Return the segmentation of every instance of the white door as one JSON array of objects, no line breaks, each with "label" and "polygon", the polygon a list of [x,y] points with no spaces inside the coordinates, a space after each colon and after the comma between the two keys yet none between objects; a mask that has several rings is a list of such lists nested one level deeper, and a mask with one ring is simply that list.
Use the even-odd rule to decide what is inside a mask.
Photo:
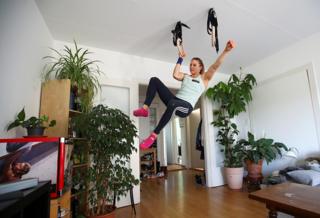
[{"label": "white door", "polygon": [[[136,108],[138,108],[138,86],[137,84],[122,82],[115,82],[113,79],[112,83],[107,82],[103,83],[101,89],[100,98],[97,103],[105,105],[109,107],[120,109],[121,111],[129,116],[131,120],[133,120],[138,130],[138,119],[132,115],[132,111]],[[139,155],[136,151],[131,155],[130,166],[133,171],[135,178],[139,179]],[[117,203],[116,206],[119,207],[130,205],[130,197],[129,192],[126,197],[121,198]],[[135,186],[133,191],[135,204],[140,202],[140,185]],[[136,138],[134,146],[138,149],[138,138]]]},{"label": "white door", "polygon": [[[253,100],[249,107],[251,128],[253,133],[258,137],[265,135],[266,138],[272,138],[287,145],[289,147],[296,147],[299,152],[299,159],[303,159],[314,154],[315,152],[319,152],[319,144],[317,132],[318,116],[318,104],[315,92],[312,87],[312,73],[311,68],[303,67],[283,74],[258,84],[253,93]],[[263,174],[268,174],[275,170],[286,167],[285,159],[279,159],[274,161],[263,169]]]}]

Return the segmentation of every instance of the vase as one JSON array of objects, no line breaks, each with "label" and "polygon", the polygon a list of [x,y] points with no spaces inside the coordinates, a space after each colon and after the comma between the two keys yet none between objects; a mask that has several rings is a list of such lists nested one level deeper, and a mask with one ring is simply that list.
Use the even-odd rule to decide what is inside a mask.
[{"label": "vase", "polygon": [[251,160],[246,160],[247,169],[248,171],[247,180],[252,183],[261,183],[263,178],[262,172],[262,168],[263,160],[259,160],[257,164],[253,161]]},{"label": "vase", "polygon": [[243,178],[244,168],[243,167],[237,168],[229,168],[225,167],[225,173],[227,181],[228,187],[231,189],[241,189],[242,187],[243,182]]},{"label": "vase", "polygon": [[39,136],[43,136],[45,127],[34,127],[32,128],[27,128],[27,130],[28,136],[32,136],[36,137]]}]

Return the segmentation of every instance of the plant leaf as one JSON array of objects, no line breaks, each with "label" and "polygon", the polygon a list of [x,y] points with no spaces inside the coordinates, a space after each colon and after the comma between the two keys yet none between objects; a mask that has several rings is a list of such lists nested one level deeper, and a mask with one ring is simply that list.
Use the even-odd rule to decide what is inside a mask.
[{"label": "plant leaf", "polygon": [[17,117],[19,121],[24,121],[25,119],[25,112],[24,108],[18,113]]}]

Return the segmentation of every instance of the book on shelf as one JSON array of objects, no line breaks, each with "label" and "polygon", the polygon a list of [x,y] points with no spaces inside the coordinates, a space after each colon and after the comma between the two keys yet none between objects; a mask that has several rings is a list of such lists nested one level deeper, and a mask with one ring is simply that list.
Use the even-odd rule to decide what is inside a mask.
[{"label": "book on shelf", "polygon": [[38,178],[27,178],[29,179],[25,179],[8,182],[0,184],[0,195],[16,191],[18,191],[34,187],[38,185]]}]

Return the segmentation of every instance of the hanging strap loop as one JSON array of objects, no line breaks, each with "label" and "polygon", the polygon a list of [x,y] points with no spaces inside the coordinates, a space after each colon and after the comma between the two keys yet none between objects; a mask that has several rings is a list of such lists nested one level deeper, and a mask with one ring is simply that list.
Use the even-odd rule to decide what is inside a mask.
[{"label": "hanging strap loop", "polygon": [[185,27],[189,29],[191,28],[189,26],[185,24],[180,21],[178,23],[177,21],[175,28],[171,31],[173,35],[173,42],[174,46],[177,46],[182,45],[182,27]]},{"label": "hanging strap loop", "polygon": [[207,26],[207,31],[209,35],[211,35],[212,48],[213,47],[217,48],[216,49],[217,54],[219,50],[218,32],[218,22],[216,13],[214,9],[212,8],[210,8],[208,13]]},{"label": "hanging strap loop", "polygon": [[190,27],[180,21],[178,21],[174,29],[171,31],[173,35],[173,41],[174,47],[175,45],[178,49],[180,55],[184,55],[185,54],[182,43],[182,27],[186,27],[186,28],[190,29]]}]

